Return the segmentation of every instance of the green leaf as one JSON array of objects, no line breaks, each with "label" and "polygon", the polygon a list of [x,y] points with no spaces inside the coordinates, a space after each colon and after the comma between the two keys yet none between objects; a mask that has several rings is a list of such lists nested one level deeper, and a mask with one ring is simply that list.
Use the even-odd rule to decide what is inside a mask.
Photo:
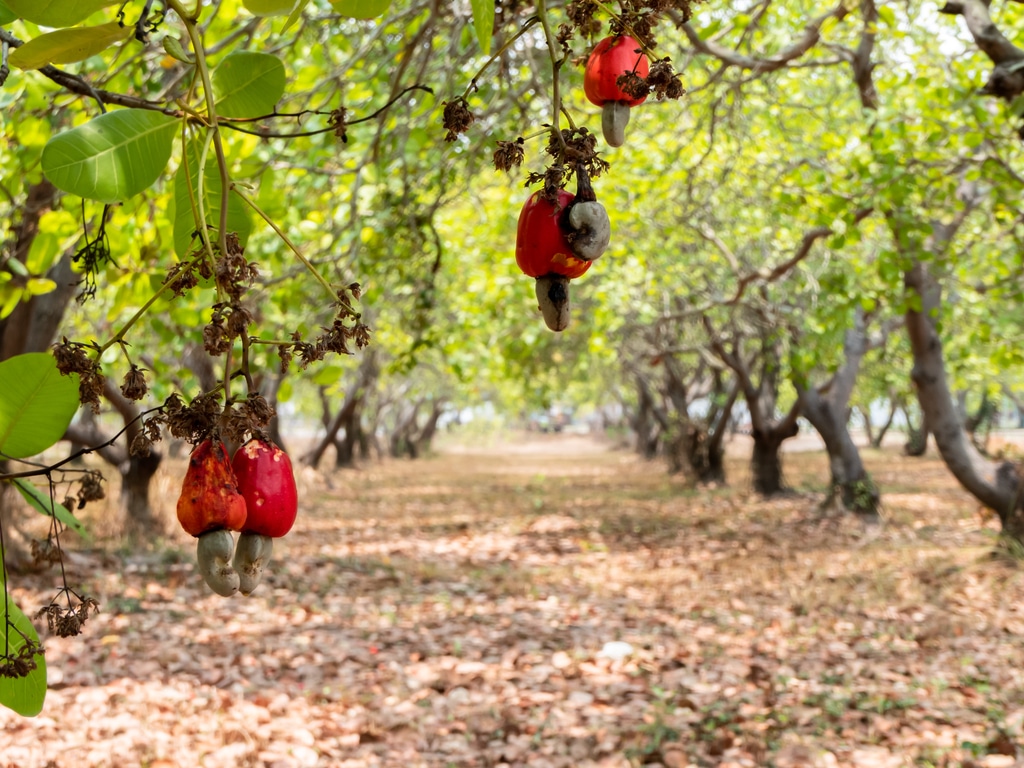
[{"label": "green leaf", "polygon": [[4,0],[5,5],[20,18],[42,26],[59,28],[72,26],[83,20],[93,13],[105,7],[117,4],[118,0]]},{"label": "green leaf", "polygon": [[282,29],[282,33],[286,31],[297,22],[309,0],[298,0],[298,1],[292,11],[289,15]]},{"label": "green leaf", "polygon": [[130,37],[134,29],[129,26],[122,26],[115,21],[103,25],[70,29],[62,29],[36,37],[10,53],[9,58],[10,64],[25,70],[38,69],[52,63],[61,64],[77,62],[99,53],[114,44]]},{"label": "green leaf", "polygon": [[471,0],[474,19],[474,24],[478,40],[483,53],[487,56],[490,52],[495,14],[495,3],[491,0]]},{"label": "green leaf", "polygon": [[177,119],[159,112],[135,109],[123,109],[104,114],[68,131],[56,135],[47,142],[42,154],[42,169],[47,178],[62,191],[106,203],[114,203],[127,199],[151,186],[161,175],[170,157],[174,136],[179,124]]},{"label": "green leaf", "polygon": [[166,53],[173,58],[187,64],[194,64],[194,58],[188,52],[179,39],[169,36],[165,36],[162,41],[162,45]]},{"label": "green leaf", "polygon": [[888,27],[896,27],[896,19],[895,12],[890,8],[886,6],[878,6],[877,10],[879,17]]},{"label": "green leaf", "polygon": [[17,14],[12,11],[7,5],[6,3],[0,0],[0,25],[4,25],[9,23],[17,18]]},{"label": "green leaf", "polygon": [[27,503],[43,515],[49,517],[54,516],[67,528],[74,531],[87,541],[92,538],[84,526],[64,505],[54,503],[50,496],[42,491],[26,479],[16,479],[12,481]]},{"label": "green leaf", "polygon": [[213,85],[217,100],[217,112],[224,117],[255,117],[272,113],[277,102],[284,93],[286,79],[284,66],[280,59],[272,55],[255,52],[239,52],[227,56],[213,73]]},{"label": "green leaf", "polygon": [[30,353],[13,357],[0,364],[0,453],[12,458],[23,458],[38,454],[60,440],[78,407],[78,376],[61,376],[52,355],[44,353]]},{"label": "green leaf", "polygon": [[[187,174],[185,162],[180,165],[175,177],[174,188],[174,241],[175,251],[180,258],[185,258],[193,246],[193,233],[199,228],[197,224],[198,209],[193,210],[193,200],[198,207],[199,199],[199,166],[201,147],[198,143],[189,142],[187,153]],[[206,169],[203,180],[203,208],[206,215],[209,237],[216,237],[216,230],[219,226],[222,197],[222,184],[218,166],[212,154],[207,159]],[[237,195],[230,195],[228,202],[227,228],[229,232],[236,232],[243,247],[247,242],[252,226],[248,208]],[[191,181],[191,197],[189,190]]]},{"label": "green leaf", "polygon": [[243,0],[243,4],[248,11],[254,15],[259,16],[264,16],[283,15],[290,12],[294,5],[294,0]]},{"label": "green leaf", "polygon": [[34,296],[41,295],[51,292],[57,287],[55,281],[47,278],[31,278],[26,285],[26,289],[29,294]]},{"label": "green leaf", "polygon": [[[42,711],[47,688],[46,666],[45,659],[41,652],[32,657],[37,667],[26,676],[19,678],[5,678],[0,686],[0,704],[25,717],[34,717]],[[0,646],[6,649],[9,655],[16,655],[26,644],[26,638],[38,646],[39,640],[35,628],[14,602],[4,585],[5,592],[0,610],[3,615],[0,637]]]},{"label": "green leaf", "polygon": [[383,15],[391,5],[391,0],[331,0],[332,7],[340,14],[347,17],[361,19],[372,19]]}]

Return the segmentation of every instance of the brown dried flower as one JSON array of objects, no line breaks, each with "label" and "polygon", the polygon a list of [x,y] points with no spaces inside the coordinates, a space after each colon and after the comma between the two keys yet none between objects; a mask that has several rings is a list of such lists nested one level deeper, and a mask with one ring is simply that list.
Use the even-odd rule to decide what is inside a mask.
[{"label": "brown dried flower", "polygon": [[447,131],[445,138],[446,143],[455,141],[460,134],[465,133],[475,120],[475,116],[471,112],[464,97],[459,97],[449,102],[443,102],[443,126]]},{"label": "brown dried flower", "polygon": [[9,649],[13,643],[9,644],[0,655],[0,678],[14,679],[27,677],[31,672],[37,668],[36,656],[43,656],[43,649],[39,644],[19,631],[15,626],[8,624],[8,633],[18,633],[23,643],[17,651],[12,654]]},{"label": "brown dried flower", "polygon": [[343,107],[339,107],[331,112],[328,118],[328,125],[334,129],[335,136],[344,143],[347,143],[347,110]]},{"label": "brown dried flower", "polygon": [[504,141],[500,140],[497,142],[498,146],[493,155],[493,162],[496,170],[508,172],[514,167],[520,167],[525,158],[524,143],[524,139],[520,137],[514,141]]},{"label": "brown dried flower", "polygon": [[646,79],[647,85],[653,92],[658,100],[669,99],[677,99],[686,93],[678,74],[675,72],[670,58],[666,57],[653,63]]},{"label": "brown dried flower", "polygon": [[[93,614],[98,612],[98,603],[92,598],[85,596],[79,597],[71,590],[65,587],[49,605],[43,608],[37,613],[37,617],[46,616],[49,630],[61,637],[75,636],[81,633],[81,628],[90,616],[90,610]],[[60,606],[55,601],[65,594],[69,595],[69,607]],[[70,605],[72,596],[78,601],[78,605]]]},{"label": "brown dried flower", "polygon": [[133,364],[132,363],[131,369],[126,373],[121,387],[121,391],[124,397],[132,401],[138,401],[144,398],[148,391],[148,385],[144,374],[144,370]]}]

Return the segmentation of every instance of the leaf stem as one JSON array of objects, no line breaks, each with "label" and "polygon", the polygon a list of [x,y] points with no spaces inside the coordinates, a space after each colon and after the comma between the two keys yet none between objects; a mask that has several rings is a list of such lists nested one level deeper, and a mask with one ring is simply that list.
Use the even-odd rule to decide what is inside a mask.
[{"label": "leaf stem", "polygon": [[[179,0],[166,0],[168,7],[172,8],[181,18],[191,41],[196,60],[195,67],[202,81],[210,132],[215,150],[222,183],[220,217],[218,234],[221,254],[227,255],[227,232],[228,200],[230,192],[231,181],[217,116],[214,91],[200,31],[196,22],[198,18],[202,0],[197,0],[194,13],[189,15]],[[202,227],[206,226],[204,221],[197,223]]]},{"label": "leaf stem", "polygon": [[537,14],[528,18],[520,29],[502,45],[500,49],[493,54],[488,59],[473,76],[462,97],[467,98],[475,88],[478,80],[487,69],[493,63],[498,59],[520,38],[535,24],[541,20]]},{"label": "leaf stem", "polygon": [[537,0],[536,6],[539,19],[544,31],[552,67],[553,82],[552,87],[552,131],[555,135],[562,149],[561,154],[563,158],[567,147],[559,125],[562,109],[561,104],[559,71],[565,60],[557,58],[556,53],[557,42],[552,31],[547,17],[546,0]]},{"label": "leaf stem", "polygon": [[338,302],[338,294],[329,283],[291,240],[283,230],[247,195],[236,186],[232,186],[231,190],[271,227],[307,269],[329,294],[333,303]]}]

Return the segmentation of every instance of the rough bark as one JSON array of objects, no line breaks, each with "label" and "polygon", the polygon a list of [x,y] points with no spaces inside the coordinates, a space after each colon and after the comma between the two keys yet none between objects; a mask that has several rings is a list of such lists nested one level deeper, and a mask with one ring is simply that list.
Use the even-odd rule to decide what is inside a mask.
[{"label": "rough bark", "polygon": [[766,430],[754,429],[752,435],[754,440],[751,464],[753,489],[760,494],[767,497],[786,492],[781,459],[781,448],[784,441],[798,433],[797,423],[795,419],[784,429],[774,428]]},{"label": "rough bark", "polygon": [[830,466],[830,494],[826,504],[834,500],[840,501],[845,509],[858,513],[873,515],[877,514],[880,501],[880,493],[864,467],[859,451],[850,434],[845,419],[840,416],[835,402],[822,395],[814,388],[798,388],[802,406],[802,415],[815,427],[825,444]]},{"label": "rough bark", "polygon": [[799,381],[795,382],[802,409],[802,414],[814,427],[824,441],[830,464],[830,490],[828,502],[838,499],[847,510],[870,515],[877,514],[880,498],[879,492],[863,465],[858,449],[851,436],[848,427],[848,406],[864,356],[869,348],[865,313],[859,308],[855,311],[853,325],[845,332],[843,346],[844,360],[824,394],[814,387]]},{"label": "rough bark", "polygon": [[907,309],[906,324],[914,362],[911,376],[916,386],[919,401],[944,462],[963,487],[983,504],[996,512],[1002,524],[1004,535],[1024,543],[1024,477],[1012,462],[988,460],[976,449],[963,427],[948,382],[941,341],[934,323],[941,305],[941,288],[922,262],[917,262],[905,274],[905,287],[921,297],[921,310]]}]

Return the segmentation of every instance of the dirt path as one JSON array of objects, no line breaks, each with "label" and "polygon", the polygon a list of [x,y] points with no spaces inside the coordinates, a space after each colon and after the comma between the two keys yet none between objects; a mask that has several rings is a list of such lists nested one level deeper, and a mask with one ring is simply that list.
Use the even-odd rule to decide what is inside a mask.
[{"label": "dirt path", "polygon": [[[391,462],[329,477],[303,475],[303,517],[279,550],[274,572],[251,598],[224,600],[205,592],[191,568],[191,542],[181,533],[150,553],[76,552],[68,579],[98,599],[102,610],[76,639],[45,638],[52,687],[42,717],[26,721],[0,710],[0,767],[344,766],[715,766],[1011,766],[1024,728],[1024,579],[1016,566],[987,557],[995,532],[937,463],[869,451],[868,462],[887,493],[885,526],[819,516],[816,507],[826,467],[822,456],[804,453],[787,457],[787,477],[802,493],[769,503],[747,493],[744,462],[730,464],[731,488],[693,491],[661,468],[578,436],[547,436],[538,440],[459,448],[419,462]],[[47,574],[19,580],[14,595],[26,608],[46,603],[57,581]],[[172,468],[159,487],[169,519],[180,468]]]}]

